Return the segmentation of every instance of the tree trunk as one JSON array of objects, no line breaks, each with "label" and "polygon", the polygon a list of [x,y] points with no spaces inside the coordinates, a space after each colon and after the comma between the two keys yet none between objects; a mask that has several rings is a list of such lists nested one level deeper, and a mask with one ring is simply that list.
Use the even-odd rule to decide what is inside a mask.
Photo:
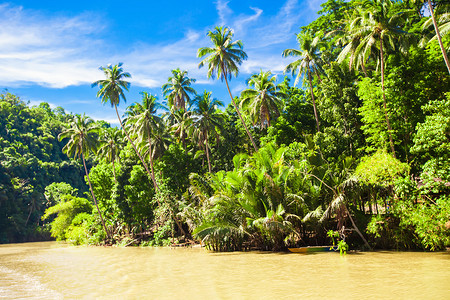
[{"label": "tree trunk", "polygon": [[308,76],[310,87],[310,91],[312,99],[314,112],[315,117],[316,121],[317,131],[320,132],[319,120],[317,112],[316,104],[313,92],[312,80],[310,72],[308,70]]},{"label": "tree trunk", "polygon": [[448,70],[450,75],[450,65],[448,57],[445,49],[443,45],[438,27],[433,10],[432,5],[430,0],[428,0],[429,9],[430,11],[434,26],[436,34],[436,36],[438,40],[442,54]]},{"label": "tree trunk", "polygon": [[115,167],[114,160],[112,160],[113,171],[114,179],[114,180],[117,185],[117,180],[115,171]]},{"label": "tree trunk", "polygon": [[368,77],[368,75],[364,62],[362,62],[361,65],[363,72],[364,73],[366,78]]},{"label": "tree trunk", "polygon": [[208,166],[209,173],[213,172],[211,170],[211,166],[209,154],[208,145],[208,134],[206,133],[205,147],[206,153],[207,158]]},{"label": "tree trunk", "polygon": [[258,149],[254,141],[252,136],[249,131],[244,121],[236,104],[232,96],[227,79],[226,74],[224,76],[227,88],[232,102],[241,121],[248,135],[255,150],[256,151],[258,151]]},{"label": "tree trunk", "polygon": [[345,209],[349,217],[351,222],[354,229],[362,239],[367,247],[370,249],[372,249],[371,248],[367,241],[362,234],[356,225],[352,217],[345,204],[344,205]]},{"label": "tree trunk", "polygon": [[33,209],[35,205],[35,200],[32,200],[32,201],[29,214],[28,215],[27,219],[25,223],[25,225],[26,227],[28,223],[32,213]]},{"label": "tree trunk", "polygon": [[186,135],[184,130],[182,130],[181,137],[181,139],[184,150],[186,150],[186,139],[185,135]]},{"label": "tree trunk", "polygon": [[121,126],[125,133],[128,140],[131,144],[136,153],[140,159],[147,173],[151,178],[156,188],[159,189],[159,187],[156,182],[153,178],[151,173],[149,170],[147,165],[138,151],[133,142],[129,136],[127,131],[126,130],[123,125],[117,109],[117,107],[118,106],[114,105],[119,122]]},{"label": "tree trunk", "polygon": [[104,222],[102,215],[97,203],[90,180],[86,165],[84,155],[85,154],[81,153],[83,163],[85,170],[86,175],[88,180],[88,182],[92,197],[93,197],[94,203],[96,207],[101,220],[101,222],[106,233],[108,238],[111,238],[110,234],[107,229]]},{"label": "tree trunk", "polygon": [[155,173],[154,172],[153,159],[151,143],[150,135],[148,138],[149,148],[149,155],[151,171],[151,177],[154,183],[155,189],[155,190],[159,190],[159,186],[156,183]]},{"label": "tree trunk", "polygon": [[387,110],[384,81],[384,62],[383,45],[383,41],[381,37],[380,39],[380,49],[381,69],[381,76],[382,92],[383,100],[384,112],[387,125],[388,129],[388,133],[391,150],[394,158],[396,158],[393,140],[392,137],[392,129],[390,124],[388,115]]}]

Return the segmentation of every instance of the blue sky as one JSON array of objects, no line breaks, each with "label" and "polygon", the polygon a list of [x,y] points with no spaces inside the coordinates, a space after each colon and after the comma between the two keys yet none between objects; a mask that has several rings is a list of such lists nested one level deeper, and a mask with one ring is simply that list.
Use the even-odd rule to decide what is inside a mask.
[{"label": "blue sky", "polygon": [[235,39],[242,40],[248,59],[241,66],[239,76],[230,83],[233,94],[237,96],[245,87],[245,79],[262,70],[270,70],[281,78],[283,69],[291,60],[281,57],[281,52],[288,48],[297,48],[295,34],[299,32],[299,28],[314,20],[323,0],[270,0],[164,1],[115,1],[83,1],[40,1],[22,1],[0,2],[0,90],[7,89],[32,105],[45,101],[53,107],[61,106],[69,112],[87,114],[95,119],[102,119],[116,125],[117,121],[113,108],[102,105],[96,95],[98,88],[91,88],[91,83],[104,77],[98,67],[123,62],[123,68],[132,75],[130,92],[126,94],[128,103],[119,105],[119,110],[123,112],[127,105],[140,100],[140,91],[146,91],[155,94],[162,100],[161,86],[166,82],[171,70],[177,68],[189,71],[189,77],[197,79],[194,87],[199,93],[206,89],[213,92],[213,96],[226,103],[230,102],[223,82],[206,79],[206,68],[198,69],[199,58],[195,56],[198,48],[212,45],[206,33],[217,25],[225,25],[234,29]]}]

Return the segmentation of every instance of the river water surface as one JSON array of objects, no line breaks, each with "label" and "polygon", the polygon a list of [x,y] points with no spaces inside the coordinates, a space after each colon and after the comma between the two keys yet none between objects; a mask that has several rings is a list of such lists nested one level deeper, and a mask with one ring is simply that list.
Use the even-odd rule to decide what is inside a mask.
[{"label": "river water surface", "polygon": [[301,254],[252,252],[214,253],[198,248],[124,248],[102,247],[75,247],[53,242],[0,245],[0,299],[138,299],[301,299],[337,298],[350,299],[450,299],[450,253],[394,252],[371,252],[352,254],[343,257],[336,253]]}]

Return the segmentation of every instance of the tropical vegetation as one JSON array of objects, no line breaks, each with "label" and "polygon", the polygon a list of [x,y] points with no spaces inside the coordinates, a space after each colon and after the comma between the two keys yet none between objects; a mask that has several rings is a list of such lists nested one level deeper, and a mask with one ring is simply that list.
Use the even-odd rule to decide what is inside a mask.
[{"label": "tropical vegetation", "polygon": [[[121,63],[100,68],[106,77],[95,82],[100,100],[115,108],[120,128],[82,115],[67,114],[61,106],[52,110],[46,102],[31,107],[18,97],[5,91],[0,96],[0,243],[56,238],[76,244],[165,245],[201,243],[213,251],[260,250],[284,251],[289,247],[338,244],[342,252],[352,249],[402,249],[441,250],[450,246],[450,78],[446,63],[450,47],[448,4],[442,1],[410,1],[372,0],[356,1],[330,0],[324,3],[317,19],[298,30],[297,45],[280,53],[280,62],[285,62],[284,75],[273,70],[262,70],[246,79],[247,87],[235,98],[230,91],[231,78],[239,75],[239,67],[247,57],[242,40],[233,40],[233,30],[225,25],[207,32],[213,46],[198,49],[199,67],[207,67],[207,76],[225,81],[231,99],[217,99],[213,91],[197,92],[194,78],[189,78],[187,70],[175,69],[162,88],[163,100],[146,92],[127,107],[125,117],[119,114],[117,106],[125,101],[131,78]],[[428,5],[432,8],[432,19],[427,12]],[[285,57],[296,57],[290,64]]]}]

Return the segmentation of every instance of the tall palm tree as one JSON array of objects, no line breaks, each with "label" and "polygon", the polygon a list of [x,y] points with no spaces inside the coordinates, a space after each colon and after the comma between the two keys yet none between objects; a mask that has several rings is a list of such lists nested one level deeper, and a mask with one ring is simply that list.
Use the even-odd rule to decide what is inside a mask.
[{"label": "tall palm tree", "polygon": [[196,107],[194,110],[194,123],[195,129],[193,133],[200,145],[204,145],[207,158],[208,165],[208,169],[210,173],[212,172],[209,151],[209,137],[212,135],[218,136],[218,131],[222,126],[224,120],[223,115],[218,108],[219,106],[223,106],[222,102],[214,98],[211,98],[211,92],[205,92],[201,95],[196,96]]},{"label": "tall palm tree", "polygon": [[124,90],[128,91],[130,83],[124,79],[132,77],[128,72],[124,72],[122,67],[122,63],[113,66],[109,65],[106,67],[99,67],[103,71],[106,78],[102,80],[95,81],[92,85],[92,87],[97,86],[101,87],[97,94],[97,97],[100,98],[103,104],[110,103],[112,108],[114,106],[121,127],[130,143],[141,161],[148,174],[152,179],[151,174],[146,163],[134,144],[129,135],[123,124],[118,112],[117,106],[119,105],[121,97],[125,102],[126,100]]},{"label": "tall palm tree", "polygon": [[87,117],[84,113],[83,116],[77,115],[70,125],[72,126],[59,134],[58,138],[60,141],[66,138],[70,138],[67,143],[63,148],[62,151],[68,155],[68,157],[75,157],[73,158],[81,157],[83,162],[84,167],[90,190],[102,224],[107,236],[111,237],[106,227],[100,210],[97,203],[93,190],[86,165],[85,158],[89,155],[90,151],[96,151],[98,142],[97,135],[99,129],[91,118]]},{"label": "tall palm tree", "polygon": [[102,137],[100,148],[98,150],[98,154],[100,158],[105,158],[107,162],[111,162],[112,163],[114,179],[117,184],[115,169],[115,161],[119,159],[120,148],[123,137],[120,130],[113,128],[106,128],[102,130],[101,138]]},{"label": "tall palm tree", "polygon": [[[447,68],[450,74],[450,64],[448,56],[443,44],[440,31],[449,33],[448,32],[450,29],[450,22],[448,22],[447,23],[440,26],[438,26],[436,19],[434,10],[432,4],[430,0],[427,0],[427,2],[431,16],[431,18],[434,28],[436,34],[435,37],[438,41],[442,55],[446,64]],[[447,13],[443,15],[447,18],[447,21],[450,16],[450,15],[447,11]],[[429,26],[429,22],[428,21],[424,23],[424,27],[428,27]],[[414,0],[414,2],[418,2],[422,3],[424,1],[422,0]]]},{"label": "tall palm tree", "polygon": [[363,61],[367,61],[371,55],[378,56],[379,62],[381,69],[381,81],[384,113],[388,131],[390,145],[393,156],[395,157],[395,152],[392,131],[387,110],[384,80],[385,60],[385,53],[389,48],[406,53],[409,46],[409,41],[407,33],[401,30],[404,15],[395,11],[395,3],[390,0],[366,0],[361,3],[359,16],[348,23],[347,33],[350,41],[359,41],[359,45],[354,50],[361,53]]},{"label": "tall palm tree", "polygon": [[[152,151],[152,134],[153,130],[161,120],[156,114],[157,110],[161,107],[156,96],[149,94],[146,92],[142,92],[142,103],[134,103],[129,109],[131,117],[128,118],[128,121],[131,127],[131,131],[137,136],[140,144],[147,144],[150,154]],[[149,155],[150,164],[151,170],[151,177],[154,184],[154,188],[160,190],[155,177],[153,159],[152,155]]]},{"label": "tall palm tree", "polygon": [[238,66],[247,58],[247,54],[242,50],[243,46],[242,42],[239,40],[232,42],[233,34],[231,29],[227,27],[217,26],[214,31],[208,31],[208,35],[213,43],[213,47],[203,47],[198,49],[197,56],[201,58],[205,57],[199,64],[199,68],[200,68],[207,64],[208,66],[207,78],[216,77],[225,80],[226,84],[231,100],[242,123],[251,141],[256,152],[258,149],[246,125],[236,104],[229,88],[228,79],[231,79],[232,75],[237,76],[239,71]]},{"label": "tall palm tree", "polygon": [[279,116],[280,114],[280,109],[282,105],[281,101],[278,97],[282,94],[277,89],[275,82],[276,78],[270,71],[265,72],[261,71],[259,74],[255,74],[247,81],[248,85],[252,88],[242,91],[241,96],[242,100],[240,104],[241,108],[246,106],[253,119],[254,124],[258,121],[260,122],[261,128],[269,127],[271,120]]},{"label": "tall palm tree", "polygon": [[308,34],[300,34],[296,36],[300,49],[287,49],[283,51],[282,56],[285,57],[289,56],[300,57],[299,59],[287,65],[284,72],[292,72],[292,75],[296,77],[294,83],[294,87],[303,75],[307,75],[310,88],[311,97],[313,104],[314,114],[316,121],[317,131],[320,132],[320,127],[316,104],[313,91],[312,74],[316,74],[320,82],[321,80],[319,72],[320,69],[319,64],[320,59],[319,54],[319,50],[322,44],[318,36],[314,38]]},{"label": "tall palm tree", "polygon": [[167,98],[169,107],[174,107],[175,110],[182,109],[186,110],[186,103],[190,104],[191,97],[196,94],[195,90],[191,86],[192,83],[195,83],[196,79],[191,79],[187,76],[188,72],[186,71],[180,71],[180,69],[172,70],[172,76],[168,78],[168,82],[162,86],[163,91],[163,95]]}]

